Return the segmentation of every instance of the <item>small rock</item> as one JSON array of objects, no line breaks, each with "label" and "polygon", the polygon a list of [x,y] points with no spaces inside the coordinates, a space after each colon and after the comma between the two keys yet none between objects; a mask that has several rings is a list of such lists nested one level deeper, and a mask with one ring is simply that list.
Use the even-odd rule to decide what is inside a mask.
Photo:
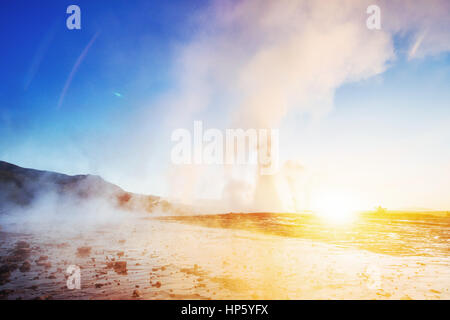
[{"label": "small rock", "polygon": [[91,250],[92,248],[88,246],[84,246],[86,247],[81,247],[77,248],[77,255],[83,257],[88,256],[91,252]]},{"label": "small rock", "polygon": [[134,298],[138,298],[141,297],[142,294],[141,294],[140,290],[136,289],[133,291],[133,296]]},{"label": "small rock", "polygon": [[26,260],[22,265],[19,270],[23,273],[26,272],[30,271],[31,267],[31,263],[30,262]]},{"label": "small rock", "polygon": [[127,272],[127,262],[125,261],[116,261],[118,262],[114,262],[112,266],[115,272],[119,274],[126,274]]}]

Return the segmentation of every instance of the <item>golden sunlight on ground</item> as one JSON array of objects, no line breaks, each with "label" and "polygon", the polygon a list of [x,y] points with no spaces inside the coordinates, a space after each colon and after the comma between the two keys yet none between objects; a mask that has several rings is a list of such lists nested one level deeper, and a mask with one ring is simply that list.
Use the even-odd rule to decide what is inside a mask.
[{"label": "golden sunlight on ground", "polygon": [[[322,220],[308,214],[292,214],[254,213],[190,216],[132,217],[119,223],[109,223],[94,229],[68,230],[51,229],[44,233],[16,233],[0,232],[0,258],[9,270],[0,277],[0,299],[32,299],[36,298],[67,299],[449,299],[450,263],[448,255],[449,227],[448,217],[426,217],[403,213],[396,218],[381,214],[361,216],[352,223],[336,227],[324,224]],[[68,290],[65,270],[71,265],[80,266],[81,288],[77,290]],[[344,213],[339,219],[329,221],[346,221]],[[22,262],[25,253],[29,262]],[[9,261],[17,261],[15,267]]]},{"label": "golden sunlight on ground", "polygon": [[345,193],[339,192],[327,192],[322,194],[318,197],[320,201],[313,205],[313,209],[317,214],[321,218],[327,223],[338,224],[344,224],[351,223],[355,219],[358,208],[357,203],[354,198],[350,195]]}]

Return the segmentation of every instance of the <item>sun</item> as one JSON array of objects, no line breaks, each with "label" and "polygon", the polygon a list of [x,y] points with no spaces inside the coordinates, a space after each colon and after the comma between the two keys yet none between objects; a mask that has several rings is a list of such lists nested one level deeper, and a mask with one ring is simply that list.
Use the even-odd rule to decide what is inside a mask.
[{"label": "sun", "polygon": [[322,194],[318,196],[315,202],[314,210],[319,217],[325,221],[329,223],[338,224],[346,224],[351,222],[355,219],[357,210],[357,202],[354,197],[349,194],[340,192],[328,192]]}]

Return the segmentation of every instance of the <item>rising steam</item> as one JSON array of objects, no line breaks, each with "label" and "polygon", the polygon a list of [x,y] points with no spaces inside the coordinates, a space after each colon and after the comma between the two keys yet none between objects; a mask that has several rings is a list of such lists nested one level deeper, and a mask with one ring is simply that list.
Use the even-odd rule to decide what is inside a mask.
[{"label": "rising steam", "polygon": [[[374,1],[269,1],[247,0],[243,1],[217,1],[197,17],[198,31],[190,42],[180,50],[180,58],[175,68],[178,79],[177,98],[169,100],[174,112],[170,114],[170,119],[199,117],[206,109],[213,108],[231,120],[227,126],[249,128],[278,128],[283,126],[283,118],[296,113],[309,113],[316,117],[324,114],[332,108],[335,90],[344,83],[363,80],[383,72],[396,58],[393,42],[394,34],[409,32],[420,37],[420,43],[412,45],[414,57],[449,50],[449,41],[441,22],[445,23],[448,31],[448,22],[441,10],[450,6],[444,1],[432,1],[432,6],[426,1],[410,3],[405,1],[379,1],[383,20],[381,30],[369,30],[366,26],[366,8]],[[249,181],[242,180],[242,186],[238,188],[233,169],[227,168],[224,175],[225,192],[224,199],[236,199],[235,195],[225,194],[239,192],[250,184],[253,188],[253,201],[247,202],[247,210],[291,210],[300,205],[297,198],[289,205],[279,197],[278,193],[291,193],[287,198],[292,199],[292,180],[285,169],[281,175],[254,177]],[[203,177],[204,171],[198,170],[194,173],[190,171],[190,187]],[[423,37],[422,32],[425,27],[433,36]],[[280,189],[277,185],[282,179],[287,187]],[[195,191],[190,188],[191,196],[195,198]]]}]

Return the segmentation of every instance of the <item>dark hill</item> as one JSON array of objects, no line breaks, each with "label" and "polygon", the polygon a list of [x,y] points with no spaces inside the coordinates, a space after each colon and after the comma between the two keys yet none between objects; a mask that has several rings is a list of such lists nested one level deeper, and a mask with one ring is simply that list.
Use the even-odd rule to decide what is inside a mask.
[{"label": "dark hill", "polygon": [[32,204],[39,196],[51,193],[59,197],[69,197],[80,200],[99,198],[105,199],[115,206],[130,210],[144,210],[150,212],[155,205],[160,204],[167,208],[168,204],[164,201],[161,201],[159,197],[140,195],[127,192],[115,185],[106,181],[99,176],[91,175],[76,175],[72,176],[54,172],[23,168],[0,160],[0,213],[12,207],[26,207]]}]

